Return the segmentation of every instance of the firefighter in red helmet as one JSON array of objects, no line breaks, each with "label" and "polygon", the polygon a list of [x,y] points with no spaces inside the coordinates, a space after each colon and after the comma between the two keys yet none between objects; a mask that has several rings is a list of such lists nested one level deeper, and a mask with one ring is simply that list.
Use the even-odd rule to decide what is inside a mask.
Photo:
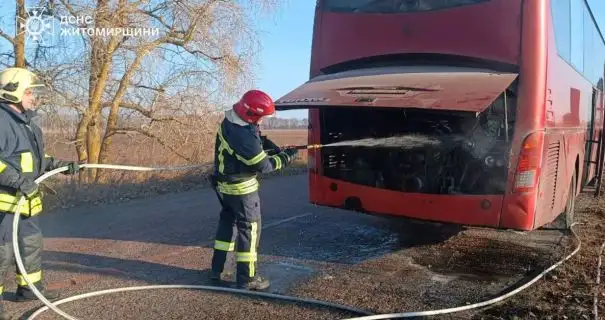
[{"label": "firefighter in red helmet", "polygon": [[[258,90],[250,90],[229,110],[225,112],[225,117],[218,130],[215,145],[213,184],[222,205],[218,227],[216,233],[212,263],[211,280],[216,283],[220,283],[220,278],[223,271],[228,252],[235,251],[237,264],[236,281],[238,288],[253,290],[263,290],[269,287],[269,281],[256,273],[258,247],[261,230],[261,214],[257,174],[277,171],[290,164],[297,154],[297,150],[288,148],[281,150],[269,139],[260,135],[259,124],[267,117],[275,116],[275,104],[268,94]],[[274,152],[267,152],[268,148]]]}]

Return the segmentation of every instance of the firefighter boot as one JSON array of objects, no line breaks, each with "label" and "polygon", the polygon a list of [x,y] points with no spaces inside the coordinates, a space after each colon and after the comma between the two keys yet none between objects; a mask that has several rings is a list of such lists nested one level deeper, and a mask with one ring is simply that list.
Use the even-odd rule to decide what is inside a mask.
[{"label": "firefighter boot", "polygon": [[270,285],[270,283],[268,279],[260,277],[261,276],[255,276],[255,277],[251,279],[247,282],[242,284],[243,283],[238,283],[238,289],[244,289],[248,290],[261,291],[267,289]]},{"label": "firefighter boot", "polygon": [[216,271],[211,271],[209,277],[213,285],[220,285],[221,283],[221,273]]},{"label": "firefighter boot", "polygon": [[[19,302],[23,302],[27,301],[38,300],[37,296],[28,288],[22,287],[18,287],[16,291],[16,301]],[[58,299],[60,295],[57,291],[49,290],[40,290],[40,291],[45,298],[50,301]]]}]

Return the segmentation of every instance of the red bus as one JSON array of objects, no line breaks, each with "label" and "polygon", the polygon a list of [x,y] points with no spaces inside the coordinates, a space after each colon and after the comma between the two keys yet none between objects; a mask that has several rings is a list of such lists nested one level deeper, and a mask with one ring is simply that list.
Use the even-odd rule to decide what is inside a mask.
[{"label": "red bus", "polygon": [[573,220],[575,198],[583,186],[593,182],[601,151],[598,143],[603,127],[603,79],[605,75],[605,41],[588,3],[582,0],[319,0],[316,6],[309,80],[276,101],[278,110],[309,108],[309,144],[327,144],[354,139],[414,135],[440,142],[419,147],[402,144],[402,148],[340,146],[309,150],[309,186],[311,203],[374,214],[506,229],[531,230],[547,225],[569,226]]}]

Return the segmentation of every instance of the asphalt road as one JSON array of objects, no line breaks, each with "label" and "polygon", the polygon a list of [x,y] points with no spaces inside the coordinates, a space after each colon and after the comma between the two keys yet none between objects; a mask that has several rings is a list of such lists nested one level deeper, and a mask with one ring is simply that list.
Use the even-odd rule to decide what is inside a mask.
[{"label": "asphalt road", "polygon": [[[272,280],[271,292],[317,299],[354,306],[375,313],[412,311],[456,306],[493,296],[560,257],[559,244],[567,240],[556,231],[520,233],[397,220],[314,206],[307,202],[307,181],[305,175],[273,178],[261,181],[261,203],[263,214],[259,272]],[[218,218],[219,204],[212,190],[205,189],[175,194],[169,194],[117,204],[73,208],[62,212],[49,212],[41,219],[45,239],[44,264],[48,287],[62,291],[64,297],[87,292],[125,286],[160,284],[185,284],[208,285],[207,277],[212,253],[212,242]],[[121,293],[62,304],[61,309],[80,319],[341,319],[354,316],[323,308],[220,293],[170,289]],[[41,306],[41,302],[16,303],[11,301],[14,290],[13,273],[6,276],[5,309],[24,319]],[[36,319],[62,319],[50,310]],[[470,314],[457,314],[453,317],[467,318]],[[233,260],[229,259],[229,271],[233,271]]]}]

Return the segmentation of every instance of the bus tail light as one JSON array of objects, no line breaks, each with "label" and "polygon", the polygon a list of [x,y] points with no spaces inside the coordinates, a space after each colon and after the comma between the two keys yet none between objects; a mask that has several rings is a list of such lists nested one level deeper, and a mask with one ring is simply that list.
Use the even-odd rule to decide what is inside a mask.
[{"label": "bus tail light", "polygon": [[533,191],[536,188],[541,167],[544,133],[542,132],[535,132],[526,137],[523,143],[520,151],[518,165],[516,171],[514,183],[514,192],[517,193]]}]

